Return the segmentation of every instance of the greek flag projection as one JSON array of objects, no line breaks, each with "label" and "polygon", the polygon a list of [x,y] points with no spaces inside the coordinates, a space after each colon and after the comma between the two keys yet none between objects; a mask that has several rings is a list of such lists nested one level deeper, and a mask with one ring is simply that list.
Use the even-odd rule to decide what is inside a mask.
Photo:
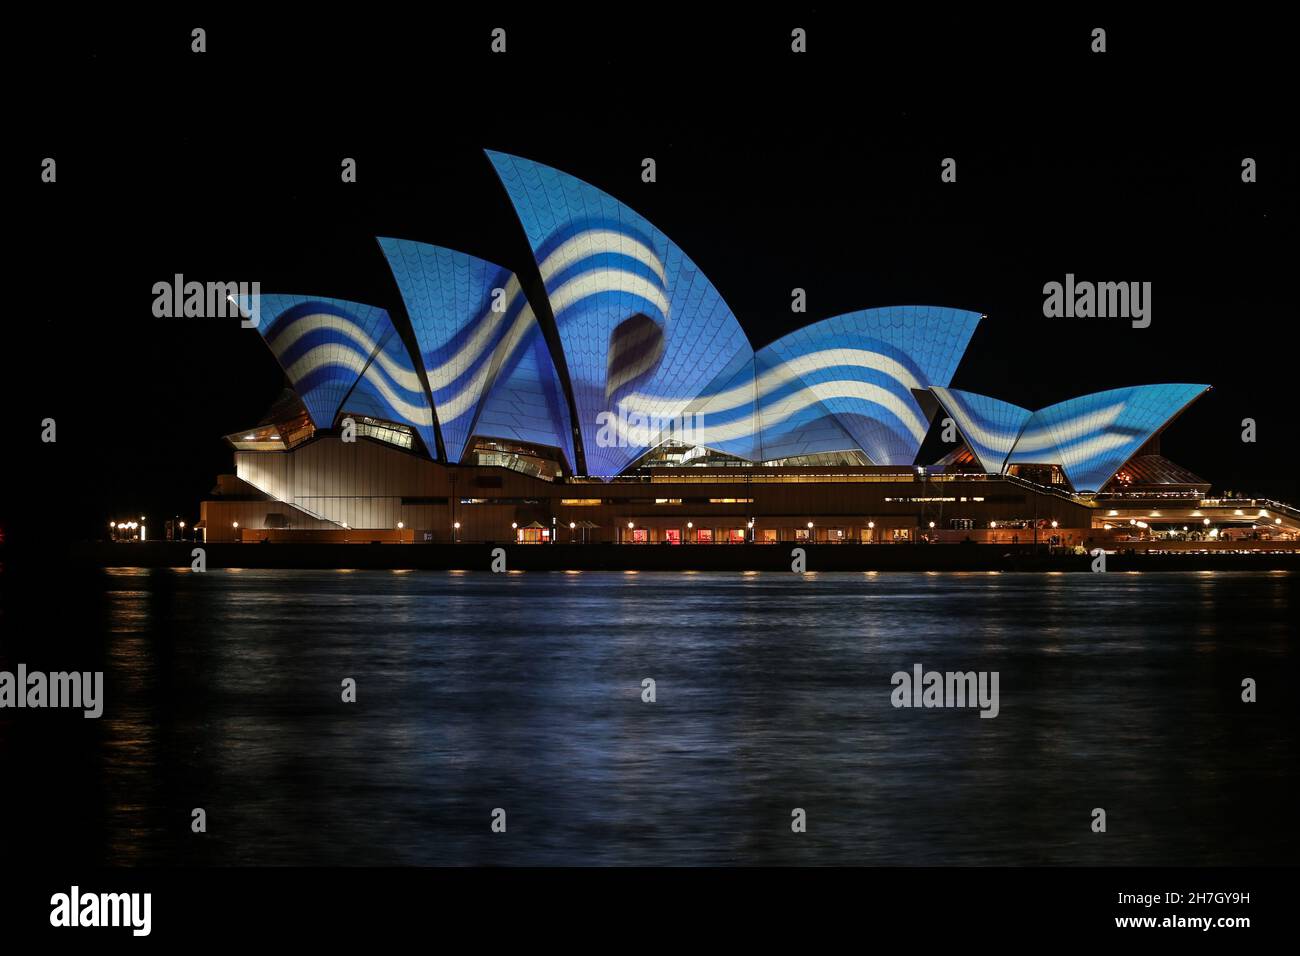
[{"label": "greek flag projection", "polygon": [[947,385],[978,323],[978,313],[932,307],[910,306],[857,311],[820,321],[781,338],[758,353],[756,389],[764,459],[860,449],[873,464],[912,465],[928,430],[929,420],[913,392],[933,385]]},{"label": "greek flag projection", "polygon": [[1139,448],[1209,387],[1196,384],[1157,384],[1121,388],[1081,396],[1037,411],[1029,418],[1006,463],[1058,463],[1076,491],[1094,492],[1100,489]]},{"label": "greek flag projection", "polygon": [[975,393],[932,385],[931,390],[947,415],[951,416],[960,434],[985,471],[989,473],[1000,473],[1021,432],[1032,413],[1016,405]]},{"label": "greek flag projection", "polygon": [[410,319],[428,380],[448,460],[461,461],[471,436],[502,438],[560,449],[571,468],[573,459],[567,407],[554,366],[535,316],[516,276],[499,266],[454,250],[412,241],[384,238],[378,240],[387,258]]},{"label": "greek flag projection", "polygon": [[350,411],[412,426],[430,451],[436,448],[433,436],[433,418],[420,379],[387,311],[376,307],[328,298],[270,294],[241,297],[240,306],[247,312],[260,311],[259,332],[280,363],[317,428],[332,428],[340,411]]},{"label": "greek flag projection", "polygon": [[616,476],[685,421],[689,408],[737,361],[752,357],[752,348],[732,313],[705,275],[667,236],[623,203],[579,179],[542,164],[496,152],[487,153],[512,200],[536,259],[555,319],[568,368],[589,473]]},{"label": "greek flag projection", "polygon": [[525,231],[556,326],[544,331],[516,275],[508,269],[454,250],[403,239],[379,238],[411,324],[400,331],[383,309],[336,300],[293,296],[242,296],[241,305],[260,302],[263,334],[319,428],[331,428],[341,410],[411,425],[433,453],[436,419],[447,461],[463,462],[478,439],[513,443],[574,470],[580,440],[589,476],[612,478],[636,468],[649,451],[666,442],[714,453],[689,457],[716,463],[718,454],[756,465],[813,459],[891,466],[913,466],[938,409],[950,417],[983,471],[996,474],[1018,464],[1057,464],[1076,491],[1094,492],[1207,386],[1183,384],[1135,386],[1075,398],[1032,413],[1007,401],[948,387],[982,317],[976,312],[933,306],[896,306],[855,311],[810,323],[755,351],[718,291],[684,252],[648,221],[612,196],[560,170],[504,153],[487,152]]}]

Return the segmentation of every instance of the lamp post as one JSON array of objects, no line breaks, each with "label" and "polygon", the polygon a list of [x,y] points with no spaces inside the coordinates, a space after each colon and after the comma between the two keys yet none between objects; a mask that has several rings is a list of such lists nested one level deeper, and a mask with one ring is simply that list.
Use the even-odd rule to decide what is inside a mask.
[{"label": "lamp post", "polygon": [[813,543],[815,539],[814,534],[814,522],[810,521],[807,523],[808,539],[808,543]]},{"label": "lamp post", "polygon": [[749,543],[754,543],[754,535],[755,519],[750,518],[747,523]]},{"label": "lamp post", "polygon": [[458,533],[461,526],[460,521],[454,521],[453,524],[453,544],[459,544],[459,538]]},{"label": "lamp post", "polygon": [[687,540],[689,544],[692,536],[693,525],[693,521],[687,521]]},{"label": "lamp post", "polygon": [[513,521],[511,526],[514,533],[514,537],[516,544],[519,540],[518,533],[518,523]]},{"label": "lamp post", "polygon": [[574,532],[576,528],[576,522],[571,521],[569,524],[570,532],[571,530],[570,541],[572,543],[574,543]]},{"label": "lamp post", "polygon": [[867,525],[869,532],[868,543],[875,543],[875,537],[874,532],[875,526],[874,521],[868,521]]},{"label": "lamp post", "polygon": [[627,523],[628,535],[628,543],[634,543],[632,532],[634,529],[634,522],[630,521]]},{"label": "lamp post", "polygon": [[403,543],[403,537],[402,532],[404,529],[404,522],[400,521],[397,524],[397,530],[399,531],[398,544]]},{"label": "lamp post", "polygon": [[235,538],[235,542],[239,544],[239,525],[238,521],[232,522],[232,526]]}]

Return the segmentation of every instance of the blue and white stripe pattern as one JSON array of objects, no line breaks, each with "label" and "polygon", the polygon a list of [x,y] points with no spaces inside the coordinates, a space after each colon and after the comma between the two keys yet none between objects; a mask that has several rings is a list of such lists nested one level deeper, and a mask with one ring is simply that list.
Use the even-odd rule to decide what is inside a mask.
[{"label": "blue and white stripe pattern", "polygon": [[935,384],[947,385],[981,317],[977,313],[929,306],[902,306],[856,311],[820,321],[781,338],[758,353],[757,400],[763,460],[836,451],[861,450],[874,465],[913,465],[930,423],[914,393]]},{"label": "blue and white stripe pattern", "polygon": [[1120,388],[1081,396],[1037,411],[1030,417],[1007,460],[1007,464],[1058,463],[1077,492],[1095,492],[1101,489],[1136,451],[1195,399],[1208,390],[1209,386],[1196,384],[1158,384]]},{"label": "blue and white stripe pattern", "polygon": [[[380,238],[380,244],[388,260],[411,321],[427,377],[448,461],[462,461],[469,439],[476,434],[560,448],[569,463],[573,458],[566,403],[561,396],[559,381],[534,314],[516,276],[499,266],[454,250],[406,240]],[[494,391],[499,387],[505,390],[499,397]],[[492,435],[484,431],[490,421]]]},{"label": "blue and white stripe pattern", "polygon": [[387,312],[381,308],[330,298],[271,294],[240,297],[239,304],[247,313],[257,307],[263,319],[257,328],[275,355],[318,429],[333,428],[340,410],[352,410],[410,426],[417,430],[430,452],[436,447],[433,440],[433,417],[417,372]]},{"label": "blue and white stripe pattern", "polygon": [[1002,472],[1008,456],[1032,414],[1029,410],[1013,404],[975,393],[933,385],[930,390],[937,399],[945,413],[953,419],[959,433],[986,473],[997,474]]},{"label": "blue and white stripe pattern", "polygon": [[752,350],[736,319],[712,284],[678,246],[643,217],[599,189],[553,168],[502,153],[488,152],[518,214],[544,282],[567,363],[589,474],[616,476],[660,440],[611,442],[600,433],[611,417],[621,421],[630,412],[658,422],[675,421],[736,363],[752,356]]}]

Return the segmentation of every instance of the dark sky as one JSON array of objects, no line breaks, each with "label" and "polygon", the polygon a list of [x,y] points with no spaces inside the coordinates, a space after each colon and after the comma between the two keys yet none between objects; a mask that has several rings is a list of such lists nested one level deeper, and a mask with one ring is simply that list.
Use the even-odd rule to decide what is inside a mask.
[{"label": "dark sky", "polygon": [[[21,148],[9,150],[19,311],[5,327],[5,394],[21,468],[5,467],[1,522],[55,536],[95,534],[110,517],[144,513],[197,519],[197,504],[231,460],[219,437],[257,421],[284,383],[276,362],[254,332],[216,321],[154,319],[151,286],[178,273],[197,280],[260,280],[263,290],[334,296],[402,310],[375,236],[392,235],[450,246],[526,273],[534,268],[518,222],[481,149],[503,149],[565,169],[625,201],[672,237],[712,279],[757,347],[803,323],[853,309],[896,304],[939,304],[987,313],[952,384],[1034,408],[1100,388],[1160,381],[1206,382],[1216,387],[1167,432],[1164,452],[1223,488],[1300,500],[1289,443],[1295,355],[1296,160],[1281,31],[1258,19],[1246,25],[1139,23],[1112,16],[1020,20],[920,15],[912,20],[837,18],[827,11],[746,13],[743,23],[645,7],[635,22],[566,13],[549,22],[497,12],[473,20],[301,23],[207,19],[209,53],[189,53],[190,20],[36,31],[23,38],[30,78],[11,123]],[[1085,280],[1153,282],[1153,325],[1140,331],[1122,320],[1044,319],[1042,285],[1069,272]],[[508,28],[508,54],[491,56],[487,36],[494,25]],[[1089,31],[1108,24],[1108,53],[1089,54]],[[809,29],[809,54],[789,53],[789,30]],[[339,183],[341,157],[358,159],[359,183]],[[39,421],[57,418],[58,445],[39,443]],[[38,182],[40,159],[57,158],[58,183]],[[1258,159],[1259,183],[1240,182],[1242,156]],[[790,289],[807,289],[808,315],[790,313]],[[1258,419],[1259,443],[1240,442],[1241,418]],[[957,158],[958,183],[940,183],[939,162]],[[658,183],[640,182],[640,160],[657,159]]]}]

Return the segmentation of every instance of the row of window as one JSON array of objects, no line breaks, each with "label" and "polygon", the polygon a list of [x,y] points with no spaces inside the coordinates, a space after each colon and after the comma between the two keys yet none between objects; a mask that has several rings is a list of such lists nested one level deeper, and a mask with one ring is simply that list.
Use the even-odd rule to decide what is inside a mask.
[{"label": "row of window", "polygon": [[697,497],[675,498],[636,498],[621,497],[617,498],[564,498],[559,502],[564,506],[578,507],[610,505],[649,504],[661,505],[753,503],[753,499],[744,497],[729,497],[715,498]]}]

